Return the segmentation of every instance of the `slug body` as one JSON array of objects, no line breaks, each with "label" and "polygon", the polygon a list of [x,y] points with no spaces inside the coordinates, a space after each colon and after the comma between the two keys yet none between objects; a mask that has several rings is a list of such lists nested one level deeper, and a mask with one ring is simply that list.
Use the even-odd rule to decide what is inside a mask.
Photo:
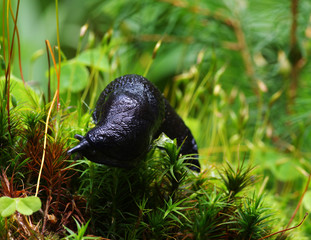
[{"label": "slug body", "polygon": [[[190,131],[175,111],[157,88],[153,84],[143,77],[138,75],[126,75],[112,81],[102,92],[97,102],[93,117],[96,126],[92,129],[84,136],[76,135],[75,137],[80,140],[79,144],[68,151],[68,155],[77,152],[94,162],[119,167],[123,167],[127,168],[135,166],[137,162],[145,155],[150,148],[151,143],[155,139],[163,132],[172,139],[176,138],[178,146],[183,143],[180,154],[198,154],[196,143]],[[197,157],[190,161],[195,166],[190,168],[198,172],[200,167]]]}]

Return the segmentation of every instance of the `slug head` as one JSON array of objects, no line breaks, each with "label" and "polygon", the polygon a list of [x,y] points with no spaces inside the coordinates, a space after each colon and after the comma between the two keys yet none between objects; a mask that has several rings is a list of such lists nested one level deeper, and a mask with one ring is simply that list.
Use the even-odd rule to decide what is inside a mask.
[{"label": "slug head", "polygon": [[90,159],[96,156],[96,152],[94,148],[92,146],[86,139],[86,138],[82,136],[77,134],[75,137],[76,139],[80,140],[80,143],[66,152],[68,153],[66,154],[70,155],[74,153],[79,153],[84,156]]},{"label": "slug head", "polygon": [[125,168],[129,168],[134,167],[137,163],[146,153],[149,149],[151,139],[145,134],[138,136],[132,136],[136,138],[135,140],[128,135],[124,135],[124,133],[118,134],[118,131],[108,131],[102,127],[95,127],[88,132],[85,137],[78,135],[74,137],[81,141],[78,145],[72,148],[67,152],[69,155],[75,153],[79,153],[84,156],[91,161],[105,165]]}]

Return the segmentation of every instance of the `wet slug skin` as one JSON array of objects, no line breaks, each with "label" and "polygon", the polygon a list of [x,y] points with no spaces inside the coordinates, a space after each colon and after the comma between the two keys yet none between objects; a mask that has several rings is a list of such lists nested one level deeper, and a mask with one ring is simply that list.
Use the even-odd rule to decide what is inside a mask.
[{"label": "wet slug skin", "polygon": [[[196,143],[189,129],[157,88],[149,81],[145,78],[141,76],[132,74],[119,77],[107,85],[99,97],[93,115],[93,119],[96,126],[88,132],[85,136],[78,135],[74,136],[81,142],[67,152],[70,154],[78,152],[91,161],[112,166],[128,168],[135,166],[137,162],[147,153],[153,140],[155,139],[163,132],[171,139],[176,138],[179,146],[184,140],[180,153],[184,155],[187,154],[193,154],[197,156],[198,152]],[[200,172],[200,165],[196,157],[191,163],[196,166],[189,167],[196,171]]]}]

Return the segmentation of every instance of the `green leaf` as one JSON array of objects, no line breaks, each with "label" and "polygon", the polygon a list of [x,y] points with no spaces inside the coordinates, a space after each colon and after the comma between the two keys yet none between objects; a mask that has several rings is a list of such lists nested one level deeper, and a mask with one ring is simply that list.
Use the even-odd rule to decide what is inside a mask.
[{"label": "green leaf", "polygon": [[109,68],[109,64],[108,59],[104,51],[101,50],[101,48],[94,48],[96,49],[91,49],[83,51],[76,59],[76,61],[80,63],[104,72],[108,72]]},{"label": "green leaf", "polygon": [[16,203],[14,199],[13,198],[5,197],[1,197],[0,200],[0,212],[2,217],[6,217],[12,215],[16,210]]},{"label": "green leaf", "polygon": [[33,196],[29,196],[31,197],[21,198],[16,199],[17,204],[16,205],[16,210],[22,214],[26,215],[30,215],[37,211],[41,208],[41,200],[37,197]]},{"label": "green leaf", "polygon": [[155,145],[159,147],[165,148],[170,145],[173,145],[174,143],[174,141],[169,138],[163,133],[161,133],[161,134],[155,142]]},{"label": "green leaf", "polygon": [[[62,64],[61,67],[60,91],[60,93],[63,93],[69,90],[72,92],[79,92],[83,90],[87,85],[88,78],[89,74],[88,71],[84,65],[76,61],[69,61],[67,62]],[[54,89],[56,89],[57,84],[57,80],[52,82]],[[52,68],[51,72],[52,78],[53,79],[55,78],[54,73],[55,75],[55,72]]]},{"label": "green leaf", "polygon": [[292,181],[300,177],[301,175],[297,169],[298,164],[297,164],[291,161],[293,160],[288,159],[288,161],[282,164],[277,170],[276,176],[281,180],[284,181]]},{"label": "green leaf", "polygon": [[[11,99],[11,105],[15,106],[19,106],[19,109],[24,109],[22,110],[35,108],[40,105],[39,104],[39,98],[35,91],[27,85],[25,86],[21,79],[16,78],[15,76],[11,75],[11,87],[10,92],[11,96],[10,101]],[[0,89],[2,92],[2,90],[5,85],[5,77],[3,76],[4,77],[0,77]]]}]

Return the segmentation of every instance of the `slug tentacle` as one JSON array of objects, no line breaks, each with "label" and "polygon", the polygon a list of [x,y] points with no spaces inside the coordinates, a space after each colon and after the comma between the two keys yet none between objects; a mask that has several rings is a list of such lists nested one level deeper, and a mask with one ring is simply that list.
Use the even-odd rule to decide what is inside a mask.
[{"label": "slug tentacle", "polygon": [[84,137],[82,135],[76,134],[74,137],[77,139],[81,141]]},{"label": "slug tentacle", "polygon": [[[132,167],[146,154],[153,140],[163,132],[170,138],[176,138],[179,145],[184,141],[184,143],[181,149],[181,154],[194,154],[196,157],[198,153],[196,143],[190,131],[175,111],[154,85],[142,76],[136,75],[126,75],[116,79],[105,88],[100,95],[92,116],[96,126],[87,133],[85,137],[78,135],[75,136],[80,142],[77,146],[69,150],[68,154],[79,152],[90,160],[95,162],[118,167]],[[197,159],[189,161],[196,166],[190,169],[200,171],[200,165]]]},{"label": "slug tentacle", "polygon": [[[88,150],[90,146],[86,139],[85,139],[80,135],[78,135],[79,137],[80,143],[76,146],[67,151],[67,154],[70,155],[74,153],[79,152],[83,153],[84,151],[88,151]],[[81,137],[83,138],[80,139],[80,137]]]}]

